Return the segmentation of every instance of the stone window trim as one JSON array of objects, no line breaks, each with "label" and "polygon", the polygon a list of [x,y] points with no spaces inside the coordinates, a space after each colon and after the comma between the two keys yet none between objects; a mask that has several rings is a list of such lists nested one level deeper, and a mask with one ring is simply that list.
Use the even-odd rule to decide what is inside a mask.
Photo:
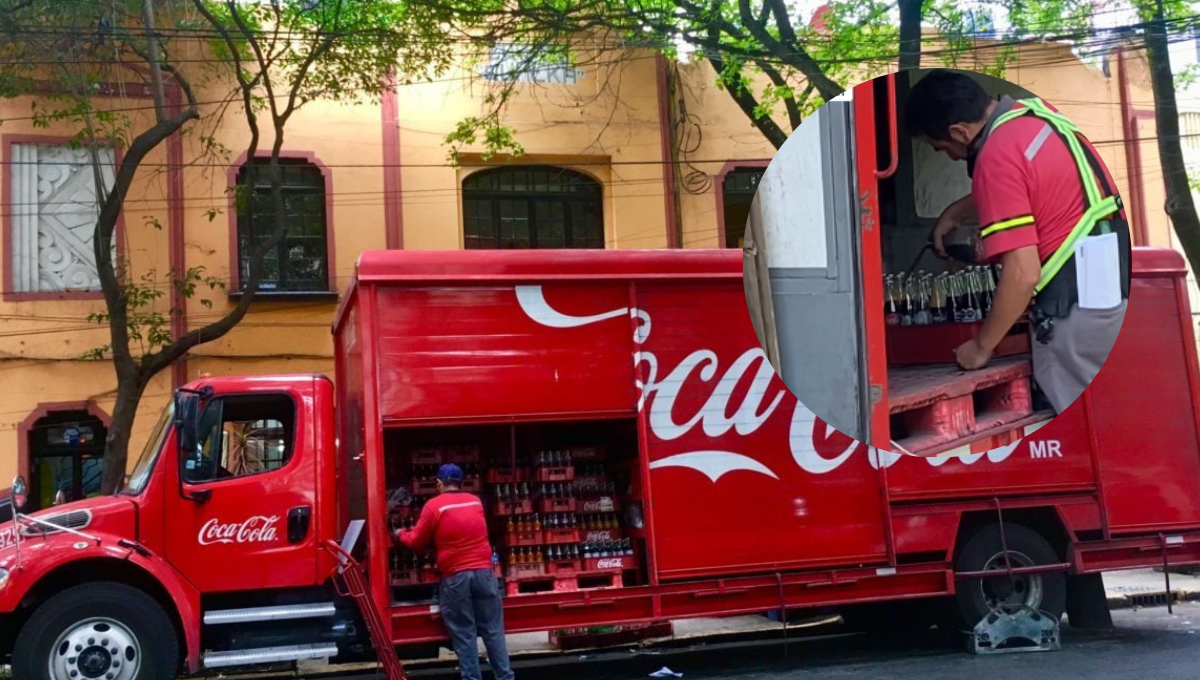
[{"label": "stone window trim", "polygon": [[752,160],[740,161],[734,160],[726,162],[720,171],[714,178],[714,189],[718,227],[718,247],[724,248],[728,237],[728,230],[725,220],[725,181],[728,175],[740,170],[744,171],[758,169],[765,170],[769,165],[770,161],[758,160]]},{"label": "stone window trim", "polygon": [[[327,290],[298,292],[258,290],[255,294],[255,299],[277,301],[311,302],[315,300],[336,301],[338,297],[335,237],[334,185],[331,169],[311,150],[281,150],[279,159],[302,160],[318,168],[325,182],[325,209]],[[243,294],[240,289],[240,260],[238,230],[238,217],[234,193],[230,190],[227,194],[228,243],[229,261],[228,295],[232,299],[239,299]],[[239,173],[249,158],[243,151],[227,170],[227,187],[237,187]],[[270,152],[259,151],[254,157],[260,160],[269,160]]]},{"label": "stone window trim", "polygon": [[[66,145],[72,140],[72,136],[10,133],[0,134],[0,151],[3,155],[0,161],[0,205],[4,205],[0,219],[0,293],[0,299],[7,302],[104,300],[103,291],[62,291],[32,292],[18,291],[14,283],[15,274],[13,260],[15,228],[13,217],[13,184],[15,166],[9,160],[13,158],[13,146],[17,144],[53,144]],[[118,216],[113,237],[118,259],[126,257],[128,252],[127,235],[123,208]],[[123,156],[123,150],[118,144],[114,149],[114,166],[119,169]]]}]

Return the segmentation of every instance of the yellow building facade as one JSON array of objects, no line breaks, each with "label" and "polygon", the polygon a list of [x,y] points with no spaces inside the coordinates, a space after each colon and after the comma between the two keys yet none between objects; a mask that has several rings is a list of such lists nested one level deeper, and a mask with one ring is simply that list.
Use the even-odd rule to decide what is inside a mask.
[{"label": "yellow building facade", "polygon": [[[184,362],[154,379],[142,401],[129,456],[134,459],[174,387],[203,374],[333,373],[332,317],[361,251],[381,248],[438,249],[501,247],[707,248],[737,247],[756,181],[775,151],[728,96],[706,62],[672,64],[656,54],[638,52],[591,59],[585,67],[549,66],[519,86],[503,118],[525,150],[518,163],[504,156],[484,160],[481,148],[465,149],[457,166],[448,162],[444,139],[460,119],[481,114],[491,84],[478,70],[459,69],[432,83],[394,87],[379,103],[310,103],[296,114],[285,131],[285,186],[293,228],[268,264],[266,284],[243,323],[220,339],[197,347]],[[4,262],[0,324],[0,488],[19,471],[30,476],[36,502],[49,503],[56,494],[80,495],[98,485],[105,422],[113,406],[115,379],[110,362],[82,360],[83,353],[107,342],[107,328],[86,321],[88,314],[102,310],[90,254],[90,215],[94,214],[95,177],[86,158],[63,145],[73,130],[37,129],[29,119],[30,99],[0,102],[3,208],[0,262]],[[118,232],[118,252],[136,275],[165,291],[156,308],[181,307],[171,329],[178,334],[218,319],[236,304],[245,252],[262,217],[252,207],[239,218],[228,189],[240,180],[248,132],[238,113],[230,111],[221,121],[215,136],[234,153],[226,158],[203,153],[198,135],[177,136],[150,154],[137,176]],[[1024,49],[1005,77],[1060,107],[1096,144],[1150,244],[1169,243],[1163,196],[1146,68],[1140,56],[1109,57],[1107,74],[1074,58],[1064,46],[1038,46]],[[190,300],[172,297],[166,272],[197,266],[227,282],[229,290],[201,291]],[[113,83],[104,92],[105,102],[136,117],[153,115],[141,86]],[[197,94],[201,101],[220,101],[225,95],[216,87]],[[215,120],[215,106],[205,105],[201,120]],[[1132,132],[1144,141],[1126,144]]]}]

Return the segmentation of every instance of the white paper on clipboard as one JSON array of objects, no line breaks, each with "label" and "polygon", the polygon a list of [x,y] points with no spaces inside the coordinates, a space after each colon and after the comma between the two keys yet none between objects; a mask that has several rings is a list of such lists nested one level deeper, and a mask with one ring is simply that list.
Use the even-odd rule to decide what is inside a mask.
[{"label": "white paper on clipboard", "polygon": [[1076,271],[1078,290],[1078,304],[1081,309],[1111,309],[1121,304],[1119,245],[1117,234],[1113,233],[1097,236],[1085,237],[1075,244]]}]

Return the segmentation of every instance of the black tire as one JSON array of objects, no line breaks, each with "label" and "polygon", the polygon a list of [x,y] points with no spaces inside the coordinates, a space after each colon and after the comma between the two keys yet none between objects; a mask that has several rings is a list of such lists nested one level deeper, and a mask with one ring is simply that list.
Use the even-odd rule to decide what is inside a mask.
[{"label": "black tire", "polygon": [[[1060,620],[1066,606],[1066,574],[1062,572],[1048,572],[1039,574],[1016,576],[1011,580],[1003,576],[992,579],[971,579],[959,581],[955,601],[956,624],[963,630],[969,630],[990,613],[989,594],[994,603],[1008,592],[1012,600],[1025,600],[1027,604]],[[958,572],[982,571],[998,559],[1002,567],[1003,547],[1005,543],[1013,560],[1013,566],[1035,566],[1053,564],[1061,561],[1053,546],[1036,531],[1021,525],[1004,523],[1004,544],[1001,540],[1000,525],[992,524],[981,528],[964,545],[955,565]],[[1034,591],[1039,584],[1040,596]]]},{"label": "black tire", "polygon": [[[53,648],[63,635],[87,620],[100,617],[120,624],[136,641],[141,654],[133,654],[139,663],[134,680],[171,680],[176,677],[179,664],[178,641],[174,625],[159,603],[142,591],[122,584],[101,582],[76,586],[57,594],[38,607],[23,627],[16,642],[12,658],[12,676],[26,680],[73,680],[68,677],[54,677],[50,668],[52,659],[59,658]],[[103,663],[104,654],[109,654],[109,663],[128,663],[128,646],[125,653],[114,655],[106,649],[94,647],[79,654],[76,663]],[[101,631],[114,629],[108,627],[94,629]],[[79,678],[90,677],[84,673],[80,673]]]}]

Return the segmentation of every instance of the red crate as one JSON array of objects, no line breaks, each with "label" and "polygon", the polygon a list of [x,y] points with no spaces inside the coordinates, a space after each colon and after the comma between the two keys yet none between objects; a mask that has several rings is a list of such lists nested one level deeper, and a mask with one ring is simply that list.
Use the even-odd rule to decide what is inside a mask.
[{"label": "red crate", "polygon": [[668,621],[645,624],[636,624],[616,627],[614,631],[603,633],[589,633],[587,628],[550,632],[550,643],[562,651],[603,648],[632,643],[653,638],[673,637],[673,624]]},{"label": "red crate", "polygon": [[437,493],[437,480],[426,481],[422,480],[413,480],[411,487],[413,496],[435,496]]},{"label": "red crate", "polygon": [[436,570],[425,570],[421,572],[421,584],[435,584],[439,582],[440,576]]},{"label": "red crate", "polygon": [[520,479],[520,469],[508,467],[490,468],[487,472],[487,481],[492,484],[507,484],[516,483],[526,480]]},{"label": "red crate", "polygon": [[574,484],[577,489],[582,489],[591,486],[599,486],[609,483],[608,475],[596,475],[592,476],[575,477]]},{"label": "red crate", "polygon": [[611,557],[589,558],[584,561],[584,571],[620,571],[637,568],[637,564],[635,560],[635,556],[625,555],[626,556]]},{"label": "red crate", "polygon": [[466,447],[468,448],[453,449],[448,456],[450,462],[461,465],[464,464],[479,464],[481,457],[479,447]]},{"label": "red crate", "polygon": [[542,482],[558,482],[573,481],[575,472],[573,466],[564,466],[562,467],[543,467],[538,469],[536,480]]},{"label": "red crate", "polygon": [[545,576],[545,565],[540,563],[533,564],[519,564],[509,565],[506,569],[506,578],[510,581],[518,581]]},{"label": "red crate", "polygon": [[621,508],[617,498],[607,497],[588,499],[580,499],[579,506],[580,513],[603,513],[616,512]]},{"label": "red crate", "polygon": [[407,570],[407,571],[392,572],[391,585],[394,587],[401,587],[421,584],[421,572],[417,570]]},{"label": "red crate", "polygon": [[622,538],[622,531],[618,529],[586,530],[581,531],[582,534],[580,542],[595,542],[612,540],[616,540]]},{"label": "red crate", "polygon": [[543,535],[540,531],[513,531],[505,533],[505,545],[514,547],[537,546],[543,543],[542,539]]},{"label": "red crate", "polygon": [[[970,323],[956,323],[920,326],[892,326],[886,328],[886,354],[888,364],[893,366],[918,364],[951,363],[955,361],[954,350],[964,343],[977,337],[983,322]],[[995,349],[992,356],[999,357],[1029,353],[1031,349],[1029,324],[1022,322],[1017,324]]]},{"label": "red crate", "polygon": [[482,492],[483,485],[479,478],[469,478],[464,480],[461,487],[463,491],[478,494]]},{"label": "red crate", "polygon": [[529,499],[518,501],[497,501],[493,507],[494,515],[502,516],[532,514],[533,510],[533,502]]},{"label": "red crate", "polygon": [[577,509],[577,500],[573,498],[562,499],[554,498],[545,498],[540,501],[539,509],[544,513],[574,513]]},{"label": "red crate", "polygon": [[506,585],[507,596],[555,592],[571,592],[583,590],[608,589],[623,587],[623,574],[619,571],[601,571],[595,572],[582,571],[572,574],[553,574],[516,580],[509,580]]},{"label": "red crate", "polygon": [[411,462],[415,465],[436,465],[441,463],[441,452],[436,449],[419,449],[413,451],[411,455]]},{"label": "red crate", "polygon": [[547,573],[561,576],[574,575],[581,570],[581,560],[556,560],[547,563],[546,568]]},{"label": "red crate", "polygon": [[543,531],[544,543],[547,544],[579,543],[579,529],[550,529]]},{"label": "red crate", "polygon": [[594,461],[603,460],[607,457],[604,447],[594,446],[590,447],[582,447],[570,449],[569,454],[572,461]]}]

